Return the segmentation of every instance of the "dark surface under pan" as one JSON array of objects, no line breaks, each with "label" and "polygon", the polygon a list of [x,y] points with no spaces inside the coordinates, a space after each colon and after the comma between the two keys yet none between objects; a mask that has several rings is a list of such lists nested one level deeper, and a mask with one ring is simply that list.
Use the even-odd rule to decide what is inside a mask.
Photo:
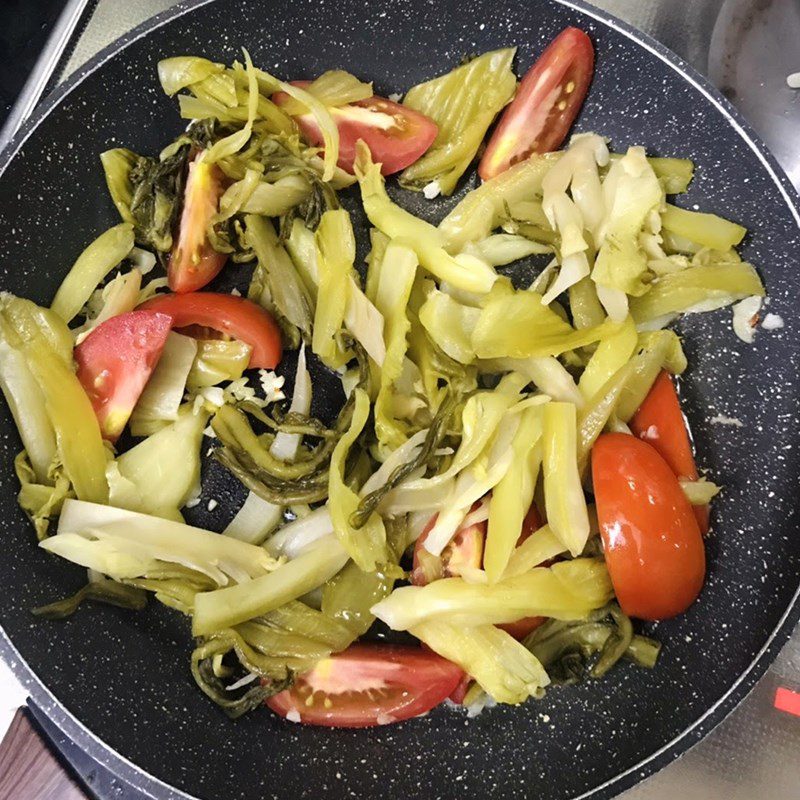
[{"label": "dark surface under pan", "polygon": [[[187,666],[191,642],[185,620],[153,602],[141,615],[108,608],[86,608],[62,625],[33,620],[29,609],[77,589],[83,572],[36,550],[33,533],[16,505],[12,460],[20,445],[7,409],[0,410],[0,542],[0,623],[6,635],[0,645],[34,698],[71,738],[128,782],[160,797],[181,796],[162,783],[202,798],[401,797],[609,797],[676,757],[722,719],[765,669],[799,617],[793,604],[800,581],[798,522],[798,329],[792,313],[798,291],[798,216],[794,192],[726,101],[664,49],[605,16],[556,2],[470,2],[366,4],[348,0],[297,0],[291,3],[221,0],[159,17],[101,54],[43,104],[19,139],[0,159],[0,286],[47,303],[77,252],[117,217],[106,193],[97,153],[118,144],[153,154],[182,127],[174,104],[159,89],[154,66],[163,56],[190,53],[230,62],[245,45],[256,63],[284,77],[312,77],[327,68],[342,67],[374,80],[378,93],[395,92],[453,67],[463,55],[518,44],[518,73],[524,71],[546,42],[568,23],[585,28],[596,42],[598,72],[577,127],[602,133],[618,148],[643,143],[652,154],[690,156],[699,167],[690,191],[677,202],[732,217],[750,229],[742,254],[762,271],[771,299],[769,310],[786,319],[784,330],[760,333],[751,348],[733,336],[729,310],[688,318],[681,327],[690,366],[681,386],[701,465],[726,490],[716,505],[708,546],[709,580],[700,600],[682,618],[649,628],[665,645],[657,670],[622,665],[603,681],[548,692],[544,701],[490,710],[473,720],[446,708],[405,724],[363,731],[333,731],[295,726],[264,712],[230,723],[194,686]],[[204,467],[205,501],[186,515],[195,523],[221,530],[245,494],[215,465]],[[402,192],[402,204],[435,221],[458,199],[430,201]],[[210,498],[222,501],[212,513],[205,509]],[[718,424],[725,417],[738,419],[742,426]]]}]

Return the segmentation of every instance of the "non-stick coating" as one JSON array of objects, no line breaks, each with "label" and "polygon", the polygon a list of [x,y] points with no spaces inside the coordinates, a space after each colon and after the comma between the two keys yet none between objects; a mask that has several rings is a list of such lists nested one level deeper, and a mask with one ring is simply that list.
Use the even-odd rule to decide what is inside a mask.
[{"label": "non-stick coating", "polygon": [[[157,87],[155,64],[162,57],[189,52],[228,62],[246,45],[256,63],[286,78],[311,78],[327,68],[343,67],[373,81],[381,94],[399,91],[456,65],[463,55],[516,44],[520,72],[559,30],[572,23],[588,31],[597,45],[597,75],[577,127],[601,132],[618,148],[637,142],[656,154],[688,156],[698,164],[697,177],[681,203],[725,214],[751,229],[742,254],[759,266],[770,292],[770,311],[784,317],[785,329],[760,332],[752,348],[733,337],[729,310],[689,318],[682,327],[690,368],[682,382],[685,407],[693,427],[700,465],[725,489],[716,506],[708,546],[709,580],[701,599],[683,617],[650,629],[665,645],[658,669],[647,671],[623,665],[602,681],[548,692],[544,701],[488,711],[473,721],[447,708],[406,724],[358,732],[320,730],[292,725],[263,712],[230,723],[193,685],[187,665],[191,642],[185,620],[154,603],[141,615],[108,608],[86,608],[64,624],[34,621],[29,609],[76,589],[82,572],[37,550],[31,529],[16,506],[12,459],[20,445],[5,407],[0,413],[3,494],[0,498],[0,622],[24,661],[4,647],[40,702],[91,752],[141,787],[156,792],[157,783],[126,762],[187,793],[203,798],[404,797],[573,797],[589,792],[608,797],[679,754],[717,723],[764,669],[798,615],[785,616],[800,583],[800,539],[797,535],[798,458],[798,327],[792,310],[797,294],[798,217],[768,158],[750,141],[728,106],[695,77],[683,75],[678,60],[646,40],[643,47],[625,27],[558,3],[475,0],[441,3],[363,3],[356,0],[296,0],[288,5],[254,0],[218,0],[131,36],[116,56],[106,51],[72,87],[47,104],[0,177],[0,250],[3,288],[47,302],[75,254],[115,219],[96,154],[119,144],[153,154],[182,127],[175,106]],[[223,501],[214,511],[197,508],[191,520],[220,530],[244,494],[215,467],[206,468],[206,497]],[[437,220],[454,201],[430,202],[403,193],[401,201],[418,213]],[[720,424],[722,418],[737,418],[741,424]]]}]

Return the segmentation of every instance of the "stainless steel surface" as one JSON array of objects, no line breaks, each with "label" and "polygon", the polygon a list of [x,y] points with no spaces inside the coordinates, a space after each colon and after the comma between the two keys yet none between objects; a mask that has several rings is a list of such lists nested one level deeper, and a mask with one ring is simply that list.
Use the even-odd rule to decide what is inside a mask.
[{"label": "stainless steel surface", "polygon": [[0,132],[0,150],[6,145],[36,106],[40,99],[74,33],[89,0],[69,0],[58,20],[31,74]]},{"label": "stainless steel surface", "polygon": [[[735,103],[774,152],[796,187],[800,188],[800,93],[786,87],[786,75],[800,70],[800,0],[599,0],[595,5],[618,16],[655,37],[713,80]],[[781,685],[800,691],[800,627],[764,678],[726,722],[676,762],[623,795],[626,800],[749,800],[758,795],[774,800],[800,800],[800,719],[773,709],[774,690]],[[62,78],[66,77],[106,44],[150,16],[175,4],[169,0],[99,0],[96,10],[77,42]]]}]

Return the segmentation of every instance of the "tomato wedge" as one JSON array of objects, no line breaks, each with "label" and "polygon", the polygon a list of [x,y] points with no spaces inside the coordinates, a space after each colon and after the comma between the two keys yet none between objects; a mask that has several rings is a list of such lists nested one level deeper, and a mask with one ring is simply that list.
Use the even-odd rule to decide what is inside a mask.
[{"label": "tomato wedge", "polygon": [[482,569],[484,544],[487,525],[486,521],[460,528],[439,557],[428,552],[424,547],[424,543],[435,523],[438,515],[434,515],[429,521],[415,543],[410,581],[414,585],[423,586],[435,579],[461,575],[463,567]]},{"label": "tomato wedge", "polygon": [[159,294],[138,308],[168,315],[172,318],[172,327],[182,329],[196,325],[213,329],[251,345],[252,349],[249,367],[272,369],[279,363],[282,351],[280,331],[272,316],[260,306],[244,298],[232,295],[206,292],[196,292],[185,294]]},{"label": "tomato wedge", "polygon": [[221,270],[227,259],[227,255],[215,251],[208,240],[207,229],[219,207],[219,200],[223,192],[224,175],[216,164],[207,164],[198,153],[189,165],[184,195],[183,209],[173,248],[168,261],[168,283],[171,290],[179,293],[196,291],[209,283]]},{"label": "tomato wedge", "polygon": [[609,433],[599,437],[592,450],[592,474],[598,517],[608,570],[621,608],[629,616],[658,621],[684,612],[698,596],[705,579],[705,554],[702,536],[691,506],[670,466],[650,444],[627,434]]},{"label": "tomato wedge", "polygon": [[[519,641],[523,640],[527,636],[539,627],[546,621],[546,617],[534,616],[522,618],[513,622],[501,624],[497,626]],[[518,547],[535,531],[541,526],[542,522],[535,504],[533,502],[523,521],[521,531],[516,546]]]},{"label": "tomato wedge", "polygon": [[[414,110],[378,95],[344,106],[329,108],[338,129],[340,138],[338,166],[352,174],[357,140],[361,139],[368,145],[375,163],[381,163],[381,170],[384,175],[396,173],[418,160],[432,144],[438,133],[438,125],[428,117]],[[294,117],[306,140],[312,145],[320,147],[323,143],[322,133],[312,113]],[[289,96],[280,91],[270,98],[278,105],[284,104]],[[292,85],[303,87],[309,85],[310,81],[293,81]]]},{"label": "tomato wedge", "polygon": [[137,310],[113,317],[98,325],[74,350],[78,378],[90,399],[105,439],[114,443],[122,432],[138,399],[159,359],[172,324],[170,316],[151,311]]},{"label": "tomato wedge", "polygon": [[462,680],[463,672],[459,667],[434,653],[416,647],[384,644],[355,644],[343,652],[322,660],[311,670],[299,676],[292,688],[268,698],[265,703],[279,715],[291,721],[327,727],[358,728],[389,724],[427,713],[450,695]]},{"label": "tomato wedge", "polygon": [[488,180],[535,153],[551,152],[559,147],[565,138],[584,101],[594,70],[594,48],[588,35],[580,29],[570,27],[561,32],[550,44],[520,82],[515,98],[504,112],[491,138],[478,168],[478,172],[482,180]]},{"label": "tomato wedge", "polygon": [[[699,477],[685,420],[682,413],[676,389],[668,372],[662,371],[642,404],[630,422],[630,427],[634,434],[654,447],[667,462],[678,478],[693,481]],[[709,529],[709,506],[693,506],[701,533],[706,534]]]}]

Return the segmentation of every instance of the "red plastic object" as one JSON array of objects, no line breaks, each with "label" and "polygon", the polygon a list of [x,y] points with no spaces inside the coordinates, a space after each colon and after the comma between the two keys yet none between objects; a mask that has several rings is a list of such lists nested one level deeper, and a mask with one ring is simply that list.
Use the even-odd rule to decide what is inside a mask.
[{"label": "red plastic object", "polygon": [[800,717],[800,692],[796,692],[780,686],[776,691],[775,695],[774,704],[775,708],[781,711]]}]

